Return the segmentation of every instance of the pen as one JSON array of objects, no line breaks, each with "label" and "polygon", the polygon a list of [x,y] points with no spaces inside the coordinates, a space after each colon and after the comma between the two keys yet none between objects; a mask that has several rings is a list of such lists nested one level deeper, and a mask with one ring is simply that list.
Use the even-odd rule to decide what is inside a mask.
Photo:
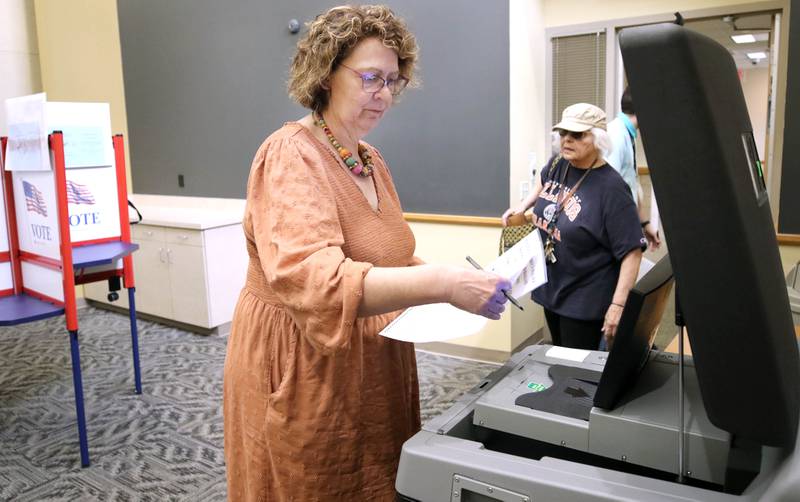
[{"label": "pen", "polygon": [[[522,306],[512,297],[509,294],[507,290],[501,290],[505,297],[515,306],[521,310],[524,310]],[[484,270],[471,256],[466,256],[466,260],[475,268],[479,270]]]}]

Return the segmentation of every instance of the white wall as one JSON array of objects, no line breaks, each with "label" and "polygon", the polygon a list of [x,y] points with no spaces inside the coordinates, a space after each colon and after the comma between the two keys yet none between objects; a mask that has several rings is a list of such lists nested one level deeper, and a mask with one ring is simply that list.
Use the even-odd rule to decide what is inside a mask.
[{"label": "white wall", "polygon": [[767,157],[766,152],[766,137],[768,98],[769,72],[767,68],[750,69],[742,70],[740,80],[745,98],[753,129],[756,144],[760,158],[763,162]]},{"label": "white wall", "polygon": [[39,53],[36,32],[33,0],[0,0],[0,137],[8,134],[4,101],[7,98],[36,93],[42,90],[40,71]]},{"label": "white wall", "polygon": [[510,177],[509,184],[511,205],[520,201],[520,182],[530,181],[529,154],[534,154],[537,170],[547,161],[550,155],[550,145],[545,142],[542,119],[545,108],[545,53],[546,43],[541,1],[511,1],[509,6],[510,20],[509,30],[510,46],[509,50],[510,70],[509,80],[510,92]]}]

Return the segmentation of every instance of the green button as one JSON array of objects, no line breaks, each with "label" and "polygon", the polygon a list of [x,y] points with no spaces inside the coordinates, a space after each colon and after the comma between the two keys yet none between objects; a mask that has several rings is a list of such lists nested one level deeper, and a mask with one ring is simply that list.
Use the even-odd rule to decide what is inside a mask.
[{"label": "green button", "polygon": [[530,381],[532,382],[528,382],[527,387],[535,392],[539,392],[545,390],[547,387],[541,384],[534,382]]}]

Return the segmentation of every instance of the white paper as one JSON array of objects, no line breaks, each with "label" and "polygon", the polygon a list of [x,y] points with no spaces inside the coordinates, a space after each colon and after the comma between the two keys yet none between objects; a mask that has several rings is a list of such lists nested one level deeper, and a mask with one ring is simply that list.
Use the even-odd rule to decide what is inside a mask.
[{"label": "white paper", "polygon": [[406,310],[392,322],[383,329],[379,334],[386,337],[402,341],[417,343],[422,343],[447,340],[474,334],[480,331],[485,325],[488,319],[484,317],[461,310],[447,303],[436,303],[412,307]]},{"label": "white paper", "polygon": [[[2,159],[2,148],[0,148],[0,253],[7,252],[10,250],[9,245],[6,210],[4,176],[2,176],[2,168],[3,164]],[[0,284],[0,290],[5,289]]]},{"label": "white paper", "polygon": [[46,93],[32,95],[6,99],[5,101],[8,129],[8,139],[5,163],[5,169],[12,171],[42,171],[51,169],[50,162],[46,124]]},{"label": "white paper", "polygon": [[640,264],[638,273],[636,281],[637,282],[648,272],[655,266],[655,262],[644,257],[642,257]]},{"label": "white paper", "polygon": [[651,185],[651,198],[650,215],[649,219],[650,223],[653,227],[654,231],[658,232],[660,227],[660,216],[654,191]]},{"label": "white paper", "polygon": [[0,263],[0,291],[5,291],[13,288],[13,276],[10,262],[6,262],[4,263]]},{"label": "white paper", "polygon": [[535,230],[496,259],[486,269],[509,279],[512,284],[510,295],[518,299],[547,282],[547,278],[543,246],[539,232]]},{"label": "white paper", "polygon": [[107,103],[61,102],[49,102],[46,106],[47,132],[62,131],[64,140],[65,168],[74,168],[112,166],[114,159],[110,114],[110,107]]},{"label": "white paper", "polygon": [[569,348],[560,346],[554,346],[546,352],[546,356],[549,357],[578,362],[583,362],[588,357],[591,352],[589,350]]},{"label": "white paper", "polygon": [[[447,303],[438,303],[409,308],[379,333],[380,335],[399,340],[420,343],[449,340],[475,334],[485,326],[487,318],[461,310]],[[520,298],[547,281],[544,253],[539,232],[534,231],[490,264],[485,269],[508,279],[513,283],[510,293],[514,298]]]}]

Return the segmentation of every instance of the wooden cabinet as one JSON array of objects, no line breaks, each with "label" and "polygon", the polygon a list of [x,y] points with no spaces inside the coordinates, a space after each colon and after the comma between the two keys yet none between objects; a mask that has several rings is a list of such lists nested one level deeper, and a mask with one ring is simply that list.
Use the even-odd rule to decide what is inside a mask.
[{"label": "wooden cabinet", "polygon": [[[204,328],[214,328],[231,321],[236,301],[245,281],[248,260],[243,232],[240,223],[211,228],[197,229],[141,224],[132,227],[132,240],[141,246],[134,256],[137,311],[143,313]],[[85,285],[85,298],[107,304],[108,289],[106,282]],[[127,309],[127,295],[121,290],[120,299],[113,304]]]}]

